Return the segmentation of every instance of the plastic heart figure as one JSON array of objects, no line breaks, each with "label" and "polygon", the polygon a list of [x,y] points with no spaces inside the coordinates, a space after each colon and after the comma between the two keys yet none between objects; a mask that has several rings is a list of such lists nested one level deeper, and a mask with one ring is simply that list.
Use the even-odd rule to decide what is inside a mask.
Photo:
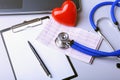
[{"label": "plastic heart figure", "polygon": [[52,17],[58,22],[65,25],[70,26],[75,26],[76,25],[77,17],[77,10],[76,6],[74,2],[70,0],[66,0],[62,5],[61,8],[56,8],[52,10]]}]

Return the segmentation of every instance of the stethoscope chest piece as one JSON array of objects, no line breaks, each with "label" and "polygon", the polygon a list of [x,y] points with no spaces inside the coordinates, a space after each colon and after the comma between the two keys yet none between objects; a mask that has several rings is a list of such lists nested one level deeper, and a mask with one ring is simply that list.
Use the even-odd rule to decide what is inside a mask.
[{"label": "stethoscope chest piece", "polygon": [[67,33],[63,32],[61,32],[61,34],[60,32],[55,40],[55,44],[59,47],[63,49],[68,49],[70,47],[70,43],[71,41],[69,39],[69,35]]}]

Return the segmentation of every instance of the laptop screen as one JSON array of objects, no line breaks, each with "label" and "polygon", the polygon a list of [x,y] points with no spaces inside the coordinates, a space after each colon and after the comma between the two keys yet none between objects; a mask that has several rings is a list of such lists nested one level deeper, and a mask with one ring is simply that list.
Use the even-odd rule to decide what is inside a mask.
[{"label": "laptop screen", "polygon": [[22,8],[22,0],[0,0],[0,9],[15,9]]},{"label": "laptop screen", "polygon": [[[0,0],[0,14],[18,14],[33,13],[40,13],[51,12],[52,9],[56,7],[60,7],[65,0]],[[77,6],[79,9],[79,0],[73,0]]]}]

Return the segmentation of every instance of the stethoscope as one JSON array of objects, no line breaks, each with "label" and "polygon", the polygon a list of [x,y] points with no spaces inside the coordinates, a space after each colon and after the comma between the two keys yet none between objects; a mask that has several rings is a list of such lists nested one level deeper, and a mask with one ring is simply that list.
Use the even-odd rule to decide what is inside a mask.
[{"label": "stethoscope", "polygon": [[[113,22],[117,27],[120,32],[120,26],[115,16],[114,10],[115,6],[116,6],[120,7],[119,1],[120,1],[120,0],[117,0],[114,2],[103,2],[99,4],[98,4],[91,10],[89,18],[91,25],[95,31],[103,37],[112,48],[114,51],[112,52],[106,52],[93,49],[83,45],[73,40],[70,40],[69,38],[69,34],[65,32],[63,32],[59,33],[56,39],[55,40],[56,45],[61,48],[64,49],[66,49],[70,47],[80,52],[82,52],[88,55],[96,57],[102,57],[113,56],[117,56],[119,60],[120,54],[120,50],[116,50],[116,52],[114,48],[109,41],[102,33],[100,30],[100,29],[96,24],[95,26],[94,19],[94,15],[97,9],[103,6],[110,5],[112,5],[111,10],[111,18]],[[119,69],[120,67],[120,63],[117,63],[116,65]]]},{"label": "stethoscope", "polygon": [[[114,56],[120,56],[120,50],[112,51],[114,52],[109,52],[99,51],[85,46],[73,40],[70,40],[69,38],[69,34],[68,34],[65,32],[61,32],[61,34],[60,32],[55,40],[56,45],[61,48],[64,49],[66,49],[70,47],[74,49],[84,53],[91,56],[97,57],[101,57]],[[100,34],[101,34],[102,37],[106,39],[102,33],[101,32],[99,28],[97,28],[99,27],[95,25],[94,21],[93,17],[94,19],[94,14],[97,9],[103,6],[108,5],[112,5],[111,10],[111,15],[112,21],[113,21],[116,26],[117,24],[119,31],[120,29],[120,27],[116,19],[114,14],[114,10],[115,6],[119,6],[120,8],[120,4],[118,4],[120,0],[116,0],[115,2],[103,2],[95,6],[92,10],[90,14],[90,18],[89,16],[90,22],[94,30]]]}]

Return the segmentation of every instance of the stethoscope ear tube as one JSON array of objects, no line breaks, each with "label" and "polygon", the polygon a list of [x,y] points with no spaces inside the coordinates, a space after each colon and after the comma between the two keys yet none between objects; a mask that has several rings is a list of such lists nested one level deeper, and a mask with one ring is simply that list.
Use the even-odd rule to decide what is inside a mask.
[{"label": "stethoscope ear tube", "polygon": [[91,25],[96,32],[98,31],[98,27],[95,25],[94,20],[94,15],[97,9],[103,6],[110,5],[112,5],[114,3],[114,4],[111,9],[111,15],[113,22],[116,22],[117,21],[114,15],[114,7],[116,6],[120,7],[120,4],[118,4],[118,1],[120,1],[120,0],[118,0],[115,2],[117,3],[111,2],[103,2],[97,5],[91,10],[89,18]]},{"label": "stethoscope ear tube", "polygon": [[85,46],[78,43],[74,41],[73,43],[72,41],[71,47],[74,49],[84,53],[91,56],[97,57],[101,57],[114,56],[120,56],[120,50],[115,51],[113,52],[109,52],[99,51]]},{"label": "stethoscope ear tube", "polygon": [[116,18],[115,19],[115,14],[114,9],[117,4],[119,8],[120,6],[118,3],[120,2],[120,0],[116,0],[112,5],[111,10],[111,17],[114,24],[118,26],[118,30],[120,31],[120,27],[118,22]]}]

